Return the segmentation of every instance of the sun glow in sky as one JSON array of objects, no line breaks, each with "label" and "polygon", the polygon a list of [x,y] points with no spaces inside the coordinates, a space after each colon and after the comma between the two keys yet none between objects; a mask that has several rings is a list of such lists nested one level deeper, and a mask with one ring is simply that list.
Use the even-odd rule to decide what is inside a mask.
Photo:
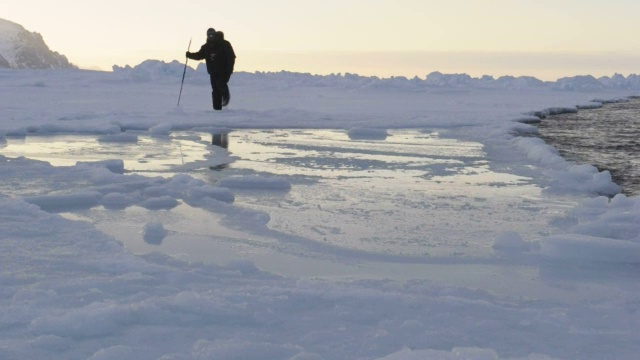
[{"label": "sun glow in sky", "polygon": [[83,68],[110,70],[112,65],[135,65],[146,59],[175,60],[183,61],[189,40],[193,38],[192,50],[198,48],[204,41],[206,28],[213,27],[224,32],[238,54],[237,71],[272,71],[287,70],[322,74],[344,72],[383,76],[423,76],[433,71],[463,72],[473,75],[529,75],[552,80],[556,77],[590,73],[597,76],[640,72],[640,0],[312,0],[238,0],[221,2],[209,0],[164,1],[158,0],[21,0],[4,2],[0,7],[0,17],[23,25],[27,30],[41,33],[50,48],[67,56],[71,62]]}]

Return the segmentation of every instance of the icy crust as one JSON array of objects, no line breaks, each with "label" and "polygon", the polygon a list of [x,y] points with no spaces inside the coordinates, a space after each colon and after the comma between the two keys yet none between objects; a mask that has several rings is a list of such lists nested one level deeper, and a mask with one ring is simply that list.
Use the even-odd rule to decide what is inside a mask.
[{"label": "icy crust", "polygon": [[[568,163],[553,149],[534,137],[535,128],[519,120],[534,121],[536,111],[568,111],[634,95],[626,86],[637,78],[612,78],[604,90],[593,91],[578,87],[561,92],[535,82],[514,92],[467,84],[469,77],[434,77],[439,82],[426,87],[423,80],[365,78],[351,75],[320,77],[290,73],[233,75],[234,107],[212,116],[209,107],[210,87],[200,74],[191,78],[183,109],[173,109],[178,74],[172,69],[150,70],[144,65],[150,76],[132,80],[128,69],[111,74],[81,71],[31,72],[0,71],[0,147],[6,137],[59,133],[99,134],[104,143],[136,143],[130,129],[164,137],[176,130],[254,128],[340,128],[370,140],[395,127],[467,128],[466,137],[484,144],[491,166],[506,160],[508,166],[534,168],[529,174],[546,182],[546,193],[575,195],[584,200],[556,220],[563,233],[551,234],[542,228],[543,238],[536,243],[505,227],[494,241],[495,259],[481,259],[508,274],[520,272],[571,292],[609,284],[615,293],[580,301],[540,298],[531,299],[492,294],[475,288],[438,285],[428,281],[330,280],[279,277],[262,271],[248,260],[218,265],[191,263],[157,254],[135,256],[87,222],[67,220],[55,213],[104,207],[115,210],[140,208],[158,215],[157,221],[139,223],[138,229],[148,246],[159,246],[173,233],[170,225],[162,221],[162,214],[184,204],[216,214],[248,236],[268,231],[269,214],[244,209],[236,204],[236,196],[248,189],[281,196],[292,188],[286,177],[242,176],[211,185],[185,174],[160,179],[127,174],[118,159],[58,168],[35,160],[0,158],[0,359],[116,359],[125,358],[156,359],[407,359],[422,358],[461,359],[632,358],[638,353],[640,316],[635,270],[640,262],[639,240],[640,199],[621,196],[608,175],[589,165]],[[327,257],[351,263],[361,260],[352,253],[326,247]],[[485,267],[472,263],[478,259],[450,259],[468,267],[462,271],[483,273]],[[36,193],[44,180],[52,193]],[[579,283],[585,268],[587,284]],[[393,258],[399,263],[415,259]]]},{"label": "icy crust", "polygon": [[606,197],[599,197],[587,200],[570,212],[564,220],[568,224],[567,233],[548,237],[542,241],[542,254],[550,258],[562,261],[566,260],[589,263],[597,262],[604,263],[640,263],[640,209],[640,202],[638,198],[629,198],[619,193],[611,200]]},{"label": "icy crust", "polygon": [[564,193],[589,193],[595,195],[604,195],[613,196],[621,191],[621,187],[613,182],[609,171],[604,171],[600,172],[596,167],[586,164],[579,165],[568,161],[561,156],[558,150],[546,144],[542,139],[530,137],[517,137],[510,141],[530,160],[543,168],[545,173],[553,180],[548,191]]},{"label": "icy crust", "polygon": [[[224,265],[205,265],[185,262],[156,254],[139,257],[129,254],[116,242],[84,222],[72,221],[45,212],[20,200],[0,199],[1,262],[0,331],[0,357],[4,359],[44,358],[51,359],[113,359],[120,358],[165,359],[406,359],[512,359],[605,358],[612,353],[632,355],[611,347],[636,342],[638,315],[629,303],[600,303],[566,304],[553,301],[512,299],[508,301],[478,290],[440,286],[425,282],[358,281],[336,282],[282,278],[262,272],[249,263],[237,262]],[[147,232],[161,231],[157,225],[146,225]]]},{"label": "icy crust", "polygon": [[[535,137],[536,128],[525,123],[549,115],[601,106],[606,102],[621,101],[634,92],[625,89],[635,88],[637,75],[598,80],[623,91],[607,90],[589,91],[588,86],[566,87],[571,79],[558,80],[568,91],[557,92],[551,83],[541,83],[525,77],[517,82],[528,84],[518,92],[486,88],[487,84],[518,80],[509,78],[498,81],[487,77],[475,80],[467,75],[432,73],[426,80],[388,79],[368,78],[352,75],[317,76],[284,72],[278,73],[234,74],[232,88],[243,98],[252,99],[260,109],[251,108],[251,103],[241,104],[240,108],[216,114],[215,123],[211,119],[210,110],[197,111],[156,105],[175,96],[175,82],[181,74],[184,64],[147,61],[135,67],[118,68],[112,73],[72,71],[31,74],[0,71],[0,75],[7,79],[7,88],[0,88],[4,99],[14,99],[15,85],[22,89],[24,94],[36,93],[38,99],[42,98],[41,92],[55,97],[62,91],[78,94],[72,101],[66,97],[54,98],[52,103],[30,102],[36,109],[24,114],[7,106],[8,117],[0,125],[0,145],[6,136],[23,137],[30,134],[79,133],[99,134],[102,143],[136,143],[139,137],[128,130],[147,131],[154,136],[168,136],[172,131],[197,129],[204,130],[223,129],[228,132],[237,127],[259,127],[344,128],[352,139],[385,139],[390,127],[470,127],[469,138],[502,150],[498,157],[515,151],[540,168],[547,179],[547,192],[559,194],[578,194],[615,196],[620,190],[607,171],[599,172],[593,165],[568,163],[556,150]],[[100,189],[71,194],[34,196],[26,200],[51,211],[59,211],[55,207],[87,208],[101,205],[108,208],[124,208],[135,205],[151,209],[172,209],[181,201],[193,201],[207,197],[233,203],[233,194],[199,184],[188,188],[195,194],[159,191],[153,196],[125,187],[111,191]],[[291,185],[283,179],[245,177],[225,180],[224,186],[235,189],[263,189],[288,190]],[[398,86],[411,90],[416,88],[417,84],[427,85],[425,93],[405,92],[397,93]],[[187,171],[202,167],[207,163],[191,162],[175,171]],[[135,71],[148,74],[141,86],[130,78]],[[203,93],[202,103],[209,104],[206,80],[197,93]],[[111,161],[107,169],[122,174],[123,165]],[[593,84],[593,78],[576,76],[575,83]],[[374,93],[368,92],[365,81],[381,84]],[[223,159],[209,159],[208,163],[227,163],[234,160],[228,157]],[[206,79],[200,66],[192,80]],[[35,79],[47,86],[33,86]],[[131,97],[124,89],[129,89],[137,96]],[[307,92],[309,86],[321,86]],[[380,98],[378,90],[385,90]],[[368,99],[363,107],[362,98]],[[91,104],[86,110],[83,103]]]}]

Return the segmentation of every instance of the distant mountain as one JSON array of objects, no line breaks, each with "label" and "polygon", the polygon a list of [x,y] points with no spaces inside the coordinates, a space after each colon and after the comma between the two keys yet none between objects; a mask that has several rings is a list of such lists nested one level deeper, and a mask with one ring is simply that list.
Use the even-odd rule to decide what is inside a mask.
[{"label": "distant mountain", "polygon": [[26,31],[23,26],[4,19],[0,19],[0,68],[23,69],[51,69],[76,68],[68,60],[65,56],[50,50],[39,33]]}]

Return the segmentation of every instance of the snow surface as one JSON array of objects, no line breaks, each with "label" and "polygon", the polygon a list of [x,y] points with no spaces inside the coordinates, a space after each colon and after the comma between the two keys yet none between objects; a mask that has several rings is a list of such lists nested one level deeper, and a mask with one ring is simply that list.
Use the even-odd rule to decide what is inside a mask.
[{"label": "snow surface", "polygon": [[[111,73],[71,70],[49,71],[0,70],[0,359],[506,359],[632,359],[640,350],[640,285],[640,200],[622,195],[608,173],[587,164],[572,164],[535,136],[534,122],[543,115],[596,107],[640,93],[637,76],[604,78],[578,77],[547,84],[531,78],[474,78],[464,75],[431,74],[425,79],[379,79],[350,75],[317,76],[288,73],[239,73],[232,76],[232,106],[221,112],[211,112],[208,80],[202,67],[188,71],[180,107],[175,106],[183,68],[181,64],[149,61],[134,68],[117,68]],[[211,145],[203,134],[229,134],[229,149]]]}]

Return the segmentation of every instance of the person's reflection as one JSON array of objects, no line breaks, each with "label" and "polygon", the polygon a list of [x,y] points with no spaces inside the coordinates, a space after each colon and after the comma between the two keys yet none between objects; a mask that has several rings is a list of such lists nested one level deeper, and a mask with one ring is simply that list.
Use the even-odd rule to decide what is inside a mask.
[{"label": "person's reflection", "polygon": [[217,134],[212,134],[212,145],[221,147],[225,149],[228,149],[228,134],[224,133],[221,133]]},{"label": "person's reflection", "polygon": [[[215,134],[212,134],[212,145],[220,147],[226,149],[228,149],[229,144],[228,141],[228,134],[224,133],[219,133]],[[219,165],[210,167],[211,170],[220,171],[225,169],[230,165],[228,164],[221,164]]]}]

